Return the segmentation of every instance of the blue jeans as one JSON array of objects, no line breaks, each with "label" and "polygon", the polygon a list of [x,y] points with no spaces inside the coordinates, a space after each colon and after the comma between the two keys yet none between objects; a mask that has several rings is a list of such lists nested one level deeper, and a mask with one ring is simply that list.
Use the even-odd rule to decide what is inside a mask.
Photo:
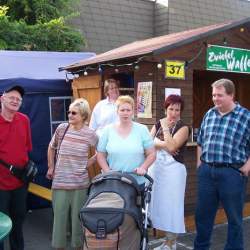
[{"label": "blue jeans", "polygon": [[219,204],[221,204],[226,214],[228,222],[227,242],[224,248],[226,250],[244,250],[243,239],[243,209],[246,190],[247,178],[243,176],[236,170],[228,167],[220,168],[211,167],[203,162],[197,170],[198,180],[198,189],[196,210],[195,215],[195,219],[197,234],[194,243],[194,250],[208,250],[210,246],[210,241],[214,223],[214,221]]},{"label": "blue jeans", "polygon": [[[24,186],[14,190],[0,190],[0,211],[6,214],[11,218],[12,222],[12,229],[9,235],[10,249],[13,250],[24,250],[24,246],[23,231],[22,229],[24,220],[26,213],[26,206],[27,188],[28,187]],[[4,250],[3,242],[0,242],[0,250]]]}]

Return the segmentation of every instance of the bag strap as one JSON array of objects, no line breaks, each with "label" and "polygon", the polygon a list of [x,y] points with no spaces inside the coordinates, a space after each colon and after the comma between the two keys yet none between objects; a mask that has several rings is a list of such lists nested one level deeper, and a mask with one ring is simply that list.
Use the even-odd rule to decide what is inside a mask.
[{"label": "bag strap", "polygon": [[0,160],[0,164],[1,162],[2,166],[6,167],[14,177],[20,180],[21,178],[22,182],[24,180],[20,177],[23,173],[23,169],[21,169],[17,167],[16,167],[13,165],[9,164],[1,159]]},{"label": "bag strap", "polygon": [[6,162],[1,159],[0,158],[0,164],[1,162],[2,166],[6,167],[11,173],[14,174],[15,178],[16,177],[15,174],[21,174],[23,170],[24,169],[20,169],[11,164],[6,163]]},{"label": "bag strap", "polygon": [[56,158],[57,160],[58,156],[61,146],[63,140],[68,129],[70,125],[68,124],[64,131],[62,138],[61,138],[59,146],[57,150]]},{"label": "bag strap", "polygon": [[0,163],[5,167],[10,170],[14,167],[14,166],[7,163],[1,159],[0,158]]},{"label": "bag strap", "polygon": [[155,139],[157,137],[161,130],[161,126],[159,126],[158,130],[156,126],[155,125],[156,131],[156,132],[154,136],[153,135],[153,139]]}]

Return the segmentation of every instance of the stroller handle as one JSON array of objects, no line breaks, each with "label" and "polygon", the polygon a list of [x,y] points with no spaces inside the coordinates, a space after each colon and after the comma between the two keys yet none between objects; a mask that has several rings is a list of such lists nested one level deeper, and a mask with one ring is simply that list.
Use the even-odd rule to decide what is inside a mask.
[{"label": "stroller handle", "polygon": [[[149,181],[152,186],[154,182],[153,178],[146,173],[142,176],[144,177]],[[136,176],[136,173],[134,172],[125,172],[123,173],[131,174],[135,174]]]},{"label": "stroller handle", "polygon": [[153,178],[146,173],[144,176],[152,185],[154,181]]}]

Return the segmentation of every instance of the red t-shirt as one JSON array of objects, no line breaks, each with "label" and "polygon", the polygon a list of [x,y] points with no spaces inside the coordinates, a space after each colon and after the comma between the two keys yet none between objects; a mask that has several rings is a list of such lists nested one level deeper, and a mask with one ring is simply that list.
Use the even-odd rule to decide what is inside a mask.
[{"label": "red t-shirt", "polygon": [[[21,113],[17,112],[11,122],[7,121],[0,115],[0,158],[7,163],[16,166],[24,167],[28,160],[28,152],[32,150],[31,132],[30,127],[30,123],[29,118],[25,115]],[[13,176],[8,169],[0,164],[0,190],[12,190],[20,187],[23,185],[22,181]]]}]

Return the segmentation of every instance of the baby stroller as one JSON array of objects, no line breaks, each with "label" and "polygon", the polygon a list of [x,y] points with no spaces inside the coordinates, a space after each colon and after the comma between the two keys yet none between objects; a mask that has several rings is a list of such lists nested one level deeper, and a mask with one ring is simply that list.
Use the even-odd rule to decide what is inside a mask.
[{"label": "baby stroller", "polygon": [[143,191],[141,190],[135,179],[129,173],[125,173],[110,171],[110,172],[98,175],[93,179],[89,188],[89,196],[86,202],[80,212],[80,219],[83,229],[84,240],[86,249],[95,250],[113,250],[117,249],[124,250],[148,250],[148,236],[147,232],[148,222],[148,209],[151,197],[151,192],[153,183],[153,179],[146,174],[145,176],[148,180]]}]

